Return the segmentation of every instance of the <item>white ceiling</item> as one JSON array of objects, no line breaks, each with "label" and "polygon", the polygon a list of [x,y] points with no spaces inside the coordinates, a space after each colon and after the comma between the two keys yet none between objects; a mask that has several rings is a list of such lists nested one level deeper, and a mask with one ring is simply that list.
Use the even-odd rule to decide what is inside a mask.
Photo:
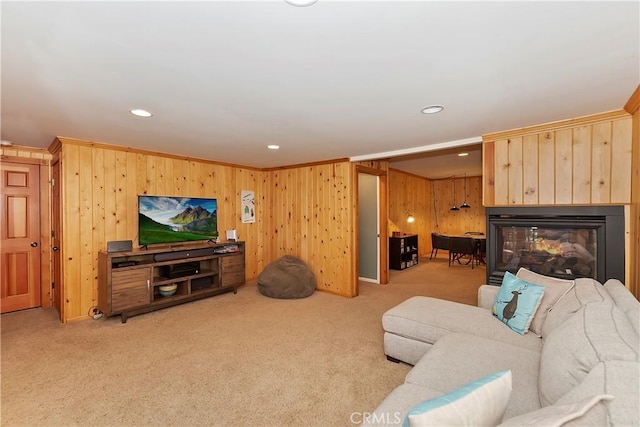
[{"label": "white ceiling", "polygon": [[[2,138],[18,145],[47,148],[57,135],[256,167],[272,167],[348,157],[374,157],[460,145],[478,141],[482,134],[619,109],[624,105],[640,81],[640,2],[577,2],[338,1],[320,0],[310,7],[300,8],[278,1],[125,2],[1,2],[2,38]],[[461,171],[479,175],[480,159],[477,148],[474,155],[396,161],[391,166],[434,179]],[[422,115],[419,109],[430,104],[443,104],[446,110],[436,115]],[[144,108],[154,113],[152,118],[140,119],[127,112],[132,108]],[[280,151],[267,150],[266,144],[279,144]]]}]

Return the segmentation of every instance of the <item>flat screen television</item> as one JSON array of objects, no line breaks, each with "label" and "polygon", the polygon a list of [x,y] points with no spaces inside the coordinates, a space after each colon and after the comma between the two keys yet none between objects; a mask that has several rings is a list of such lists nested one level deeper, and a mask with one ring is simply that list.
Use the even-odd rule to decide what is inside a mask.
[{"label": "flat screen television", "polygon": [[218,238],[217,221],[217,199],[211,198],[194,198],[139,195],[138,200],[139,225],[138,232],[140,245],[144,246],[149,245],[177,243],[214,239]]}]

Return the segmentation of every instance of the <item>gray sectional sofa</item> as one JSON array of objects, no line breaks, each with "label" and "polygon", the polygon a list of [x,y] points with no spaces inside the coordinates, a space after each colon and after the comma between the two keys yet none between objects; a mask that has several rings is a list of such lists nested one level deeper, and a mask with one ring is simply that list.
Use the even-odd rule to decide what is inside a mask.
[{"label": "gray sectional sofa", "polygon": [[[383,317],[384,351],[389,359],[415,365],[408,374],[404,384],[398,386],[365,420],[365,425],[408,425],[407,412],[418,403],[440,396],[479,378],[499,371],[510,370],[512,374],[512,392],[503,420],[503,425],[593,425],[640,426],[640,339],[640,304],[619,280],[609,280],[603,285],[593,279],[576,279],[571,288],[541,314],[539,336],[531,332],[519,335],[493,316],[490,308],[500,287],[483,285],[479,290],[477,307],[426,297],[413,297],[386,312]],[[601,396],[584,408],[578,407],[594,396]]]}]

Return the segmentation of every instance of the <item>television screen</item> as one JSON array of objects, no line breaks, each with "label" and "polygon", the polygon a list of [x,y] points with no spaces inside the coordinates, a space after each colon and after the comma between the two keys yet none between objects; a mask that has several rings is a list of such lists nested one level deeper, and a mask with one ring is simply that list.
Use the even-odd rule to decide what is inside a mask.
[{"label": "television screen", "polygon": [[218,238],[217,223],[217,200],[209,198],[195,198],[148,196],[140,195],[138,199],[139,227],[139,245],[162,244],[213,239]]}]

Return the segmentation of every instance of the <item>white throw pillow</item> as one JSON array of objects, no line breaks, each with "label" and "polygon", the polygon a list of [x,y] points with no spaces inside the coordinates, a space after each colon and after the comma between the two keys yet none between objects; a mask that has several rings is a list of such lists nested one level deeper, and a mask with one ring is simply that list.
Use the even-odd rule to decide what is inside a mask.
[{"label": "white throw pillow", "polygon": [[402,425],[406,427],[427,426],[495,426],[501,422],[510,399],[512,388],[512,374],[510,370],[492,374],[481,379],[477,380],[449,393],[421,403],[413,407],[408,413]]},{"label": "white throw pillow", "polygon": [[575,286],[575,281],[556,278],[542,275],[521,267],[516,274],[518,278],[534,284],[540,285],[546,288],[539,306],[529,326],[529,330],[538,336],[542,336],[542,326],[546,318],[548,313],[558,302],[565,295]]},{"label": "white throw pillow", "polygon": [[564,404],[556,404],[544,407],[535,411],[511,418],[500,425],[502,427],[512,426],[515,427],[535,426],[558,427],[568,422],[583,416],[593,407],[601,401],[613,400],[614,396],[606,394],[598,394],[600,395],[591,396],[574,403]]}]

